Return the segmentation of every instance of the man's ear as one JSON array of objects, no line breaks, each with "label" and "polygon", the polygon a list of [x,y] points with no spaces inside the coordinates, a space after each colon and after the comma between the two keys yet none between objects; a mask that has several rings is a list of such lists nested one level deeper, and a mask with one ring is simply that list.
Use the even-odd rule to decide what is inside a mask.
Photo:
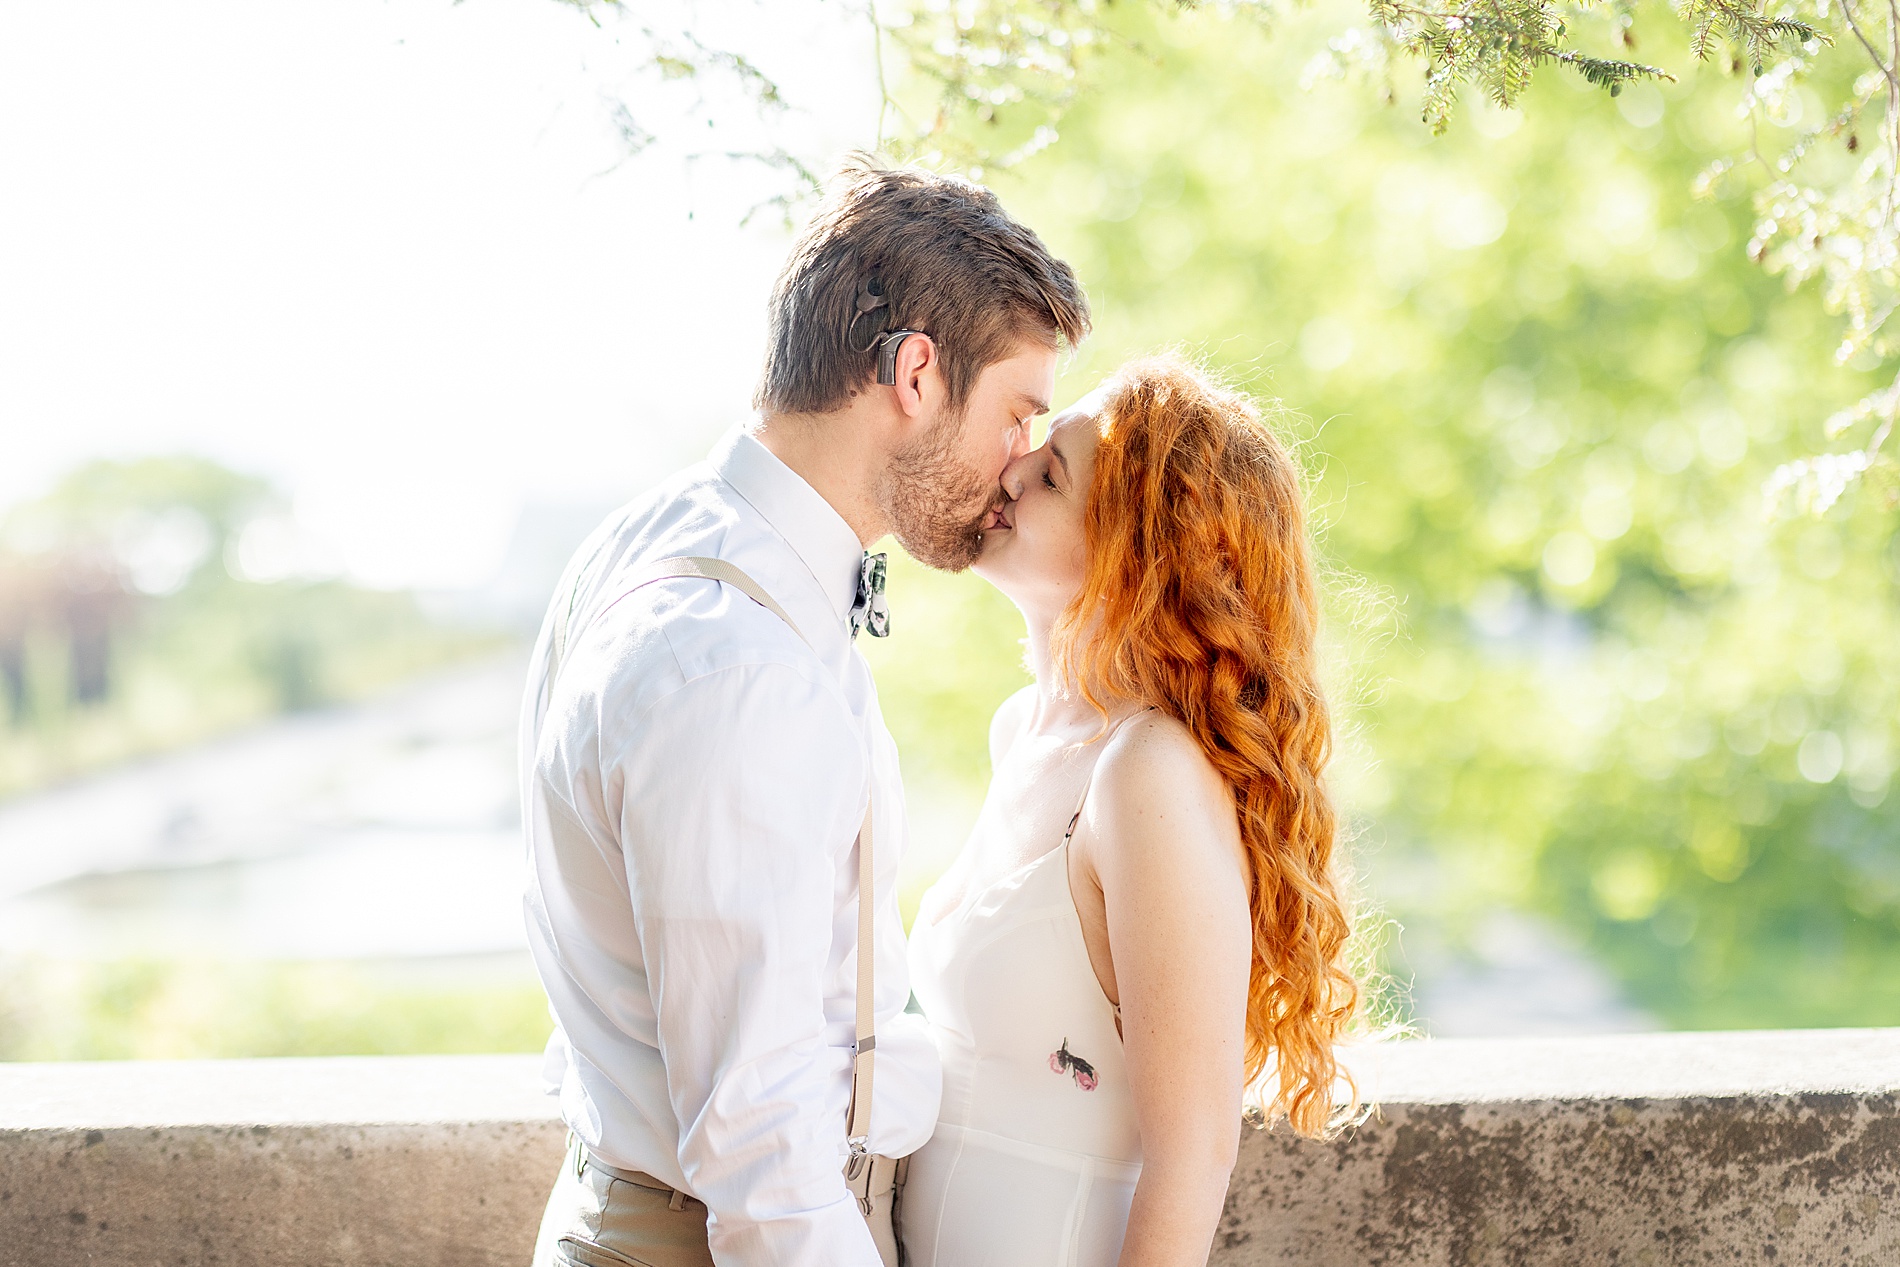
[{"label": "man's ear", "polygon": [[916,333],[904,338],[896,353],[894,393],[899,407],[907,417],[916,418],[934,413],[944,391],[939,354],[933,339],[926,334]]}]

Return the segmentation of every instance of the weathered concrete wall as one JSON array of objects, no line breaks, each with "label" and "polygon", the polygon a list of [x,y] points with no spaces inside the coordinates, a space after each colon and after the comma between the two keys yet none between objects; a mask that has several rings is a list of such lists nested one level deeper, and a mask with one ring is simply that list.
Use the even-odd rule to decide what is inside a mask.
[{"label": "weathered concrete wall", "polygon": [[1315,1267],[1596,1265],[1809,1264],[1900,1265],[1900,1030],[1622,1036],[1577,1040],[1474,1040],[1403,1044],[1358,1062],[1383,1104],[1376,1116],[1336,1144],[1316,1145],[1262,1132],[1245,1141],[1212,1261],[1224,1267],[1300,1264]]},{"label": "weathered concrete wall", "polygon": [[0,1066],[0,1264],[4,1267],[132,1267],[293,1264],[303,1267],[524,1267],[565,1140],[552,1103],[537,1092],[538,1058],[509,1056]]},{"label": "weathered concrete wall", "polygon": [[[1900,1030],[1405,1043],[1357,1055],[1353,1065],[1383,1107],[1345,1139],[1321,1146],[1266,1132],[1247,1135],[1212,1262],[1220,1267],[1517,1264],[1900,1264]],[[312,1267],[524,1266],[563,1139],[529,1056],[0,1067],[0,1267],[294,1262]]]}]

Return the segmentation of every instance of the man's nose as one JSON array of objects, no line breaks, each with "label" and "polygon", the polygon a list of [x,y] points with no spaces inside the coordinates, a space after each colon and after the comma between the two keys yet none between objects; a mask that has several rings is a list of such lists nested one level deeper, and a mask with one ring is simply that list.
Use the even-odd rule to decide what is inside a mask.
[{"label": "man's nose", "polygon": [[1004,469],[1001,480],[1002,489],[1011,502],[1019,500],[1026,485],[1025,469],[1028,450],[1014,456]]},{"label": "man's nose", "polygon": [[1030,421],[1025,421],[1012,431],[1009,452],[1009,460],[1018,459],[1032,450],[1031,433],[1032,427]]}]

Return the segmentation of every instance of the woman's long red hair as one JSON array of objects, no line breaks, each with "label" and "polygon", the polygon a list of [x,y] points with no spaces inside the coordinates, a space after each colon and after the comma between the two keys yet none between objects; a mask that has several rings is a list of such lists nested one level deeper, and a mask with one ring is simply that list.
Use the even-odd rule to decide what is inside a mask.
[{"label": "woman's long red hair", "polygon": [[1332,729],[1317,671],[1317,598],[1300,469],[1248,399],[1218,386],[1185,360],[1161,356],[1128,364],[1108,385],[1099,418],[1099,445],[1086,507],[1087,577],[1081,595],[1056,626],[1057,664],[1098,708],[1129,701],[1154,707],[1184,723],[1232,791],[1251,876],[1253,947],[1246,1020],[1245,1070],[1250,1082],[1271,1063],[1277,1088],[1267,1111],[1304,1136],[1324,1137],[1340,1118],[1334,1045],[1355,1017],[1361,990],[1345,959],[1352,924],[1335,868],[1336,815],[1324,782]]}]

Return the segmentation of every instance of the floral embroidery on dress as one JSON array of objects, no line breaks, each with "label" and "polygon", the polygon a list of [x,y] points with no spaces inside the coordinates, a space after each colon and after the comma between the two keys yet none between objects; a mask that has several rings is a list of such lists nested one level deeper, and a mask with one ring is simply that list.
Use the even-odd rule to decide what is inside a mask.
[{"label": "floral embroidery on dress", "polygon": [[1098,1085],[1098,1078],[1092,1064],[1068,1051],[1066,1036],[1060,1048],[1049,1056],[1050,1069],[1056,1074],[1071,1073],[1077,1086],[1084,1091],[1093,1091]]}]

